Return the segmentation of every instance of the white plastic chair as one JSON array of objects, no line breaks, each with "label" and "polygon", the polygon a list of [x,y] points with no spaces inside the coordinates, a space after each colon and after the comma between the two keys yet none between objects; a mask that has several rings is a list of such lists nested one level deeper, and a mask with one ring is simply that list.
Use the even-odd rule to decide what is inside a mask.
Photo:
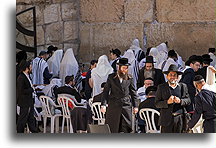
[{"label": "white plastic chair", "polygon": [[51,118],[51,133],[54,133],[54,127],[56,127],[56,132],[58,132],[59,128],[59,117],[62,116],[61,111],[57,109],[54,108],[58,107],[60,107],[56,105],[50,97],[46,96],[40,96],[39,98],[42,104],[42,114],[44,121],[44,133],[46,133],[46,126],[47,118]]},{"label": "white plastic chair", "polygon": [[141,119],[146,121],[146,133],[160,133],[160,130],[157,129],[155,123],[154,119],[155,120],[154,116],[155,118],[155,114],[158,116],[160,116],[160,113],[156,110],[149,108],[144,108],[139,111],[139,115]]},{"label": "white plastic chair", "polygon": [[101,102],[96,102],[92,104],[91,109],[93,116],[92,115],[93,123],[95,122],[93,121],[98,121],[98,125],[102,125],[105,124],[105,113],[102,113],[101,110]]},{"label": "white plastic chair", "polygon": [[196,124],[192,129],[193,133],[203,133],[204,129],[203,131],[203,126],[204,118],[203,120],[202,115],[199,120]]},{"label": "white plastic chair", "polygon": [[[73,101],[75,105],[75,107],[80,107],[87,108],[87,101],[85,100],[84,102],[82,98],[81,103],[78,103],[76,99],[74,98],[76,97],[69,94],[58,94],[58,96],[64,97],[65,96],[73,100]],[[85,103],[85,101],[86,101],[86,102]]]},{"label": "white plastic chair", "polygon": [[71,100],[72,99],[64,95],[58,95],[58,99],[57,97],[58,104],[62,107],[63,116],[62,125],[62,134],[64,131],[64,126],[65,120],[66,118],[67,128],[67,132],[69,133],[73,133],[73,129],[72,125],[71,118],[69,103],[71,103],[73,106],[73,108],[76,107],[75,103]]},{"label": "white plastic chair", "polygon": [[93,98],[90,98],[88,102],[90,107],[92,107],[93,102]]}]

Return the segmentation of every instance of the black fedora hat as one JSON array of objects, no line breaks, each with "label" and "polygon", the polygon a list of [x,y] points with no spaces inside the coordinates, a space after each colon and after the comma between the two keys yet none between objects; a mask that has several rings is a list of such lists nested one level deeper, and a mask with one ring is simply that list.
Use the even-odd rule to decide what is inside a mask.
[{"label": "black fedora hat", "polygon": [[189,66],[192,62],[196,61],[202,63],[203,61],[203,60],[202,56],[193,55],[189,57],[189,58],[185,63],[185,65]]},{"label": "black fedora hat", "polygon": [[153,56],[147,56],[146,59],[147,60],[143,63],[156,63],[153,58]]},{"label": "black fedora hat", "polygon": [[179,75],[182,75],[184,73],[179,71],[178,72],[178,67],[175,65],[171,64],[168,69],[169,70],[162,72],[167,75],[169,72],[175,72]]},{"label": "black fedora hat", "polygon": [[128,58],[120,58],[117,63],[117,65],[126,66],[130,66],[132,64],[128,63]]},{"label": "black fedora hat", "polygon": [[212,62],[214,60],[212,59],[211,59],[209,54],[206,54],[202,55],[203,62]]}]

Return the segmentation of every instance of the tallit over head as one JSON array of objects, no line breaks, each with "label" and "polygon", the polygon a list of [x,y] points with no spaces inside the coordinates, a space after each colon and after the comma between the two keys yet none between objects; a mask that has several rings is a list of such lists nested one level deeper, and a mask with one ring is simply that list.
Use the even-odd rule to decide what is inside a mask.
[{"label": "tallit over head", "polygon": [[109,63],[108,59],[106,55],[103,55],[99,57],[98,62],[96,68],[92,69],[91,73],[91,77],[93,82],[93,96],[97,95],[97,94],[101,93],[101,84],[104,82],[106,82],[109,74],[113,73],[113,69]]},{"label": "tallit over head", "polygon": [[53,87],[54,88],[56,86],[61,87],[62,85],[61,79],[55,78],[53,78],[50,82],[50,84],[44,87],[42,91],[45,95],[50,97],[54,97]]},{"label": "tallit over head", "polygon": [[64,86],[65,82],[63,81],[65,81],[65,77],[68,76],[74,75],[74,77],[75,77],[78,71],[79,67],[77,60],[76,60],[74,55],[73,50],[74,49],[71,48],[67,49],[67,50],[64,55],[60,65],[60,78],[62,79],[62,83]]},{"label": "tallit over head", "polygon": [[168,55],[168,49],[166,44],[164,43],[162,43],[156,47],[158,51],[160,54],[159,61],[161,61],[161,62],[167,59]]},{"label": "tallit over head", "polygon": [[44,84],[44,80],[43,75],[45,68],[49,66],[48,65],[46,61],[42,58],[38,57],[36,57],[32,62],[32,80],[33,84],[39,84],[37,85]]},{"label": "tallit over head", "polygon": [[61,48],[60,50],[56,50],[53,55],[49,58],[47,62],[49,67],[49,71],[52,72],[54,77],[57,76],[59,76],[60,68],[60,63],[63,55],[63,51]]}]

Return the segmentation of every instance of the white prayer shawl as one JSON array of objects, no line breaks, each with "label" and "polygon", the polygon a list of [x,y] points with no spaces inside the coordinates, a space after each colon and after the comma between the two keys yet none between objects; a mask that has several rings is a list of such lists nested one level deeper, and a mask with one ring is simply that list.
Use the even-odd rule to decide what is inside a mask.
[{"label": "white prayer shawl", "polygon": [[65,77],[68,76],[74,75],[75,78],[78,71],[79,67],[77,60],[76,60],[74,55],[73,50],[72,48],[69,48],[65,53],[62,60],[60,64],[60,75],[59,73],[61,80],[62,78],[62,85],[66,84],[65,83]]},{"label": "white prayer shawl", "polygon": [[60,68],[60,63],[63,55],[63,51],[61,48],[60,50],[56,50],[53,55],[49,58],[47,62],[49,67],[49,72],[52,73],[53,73],[53,77],[58,76],[59,76]]},{"label": "white prayer shawl", "polygon": [[159,61],[161,62],[167,59],[168,57],[168,49],[165,43],[162,43],[156,47],[158,51],[160,56],[158,58]]},{"label": "white prayer shawl", "polygon": [[140,40],[136,39],[135,40],[134,39],[130,48],[134,53],[136,59],[138,62],[138,58],[139,59],[141,54],[143,51],[140,47],[139,42],[139,41]]},{"label": "white prayer shawl", "polygon": [[132,75],[134,82],[134,86],[136,86],[138,78],[139,70],[139,65],[137,59],[135,57],[134,52],[130,49],[129,49],[124,53],[123,57],[128,58],[128,62],[131,64],[128,69],[128,73],[131,75]]},{"label": "white prayer shawl", "polygon": [[211,59],[214,60],[209,64],[212,66],[215,68],[216,68],[216,57],[213,53],[209,53]]},{"label": "white prayer shawl", "polygon": [[158,50],[157,48],[151,48],[149,54],[149,56],[153,56],[156,63],[154,65],[155,68],[159,68],[159,64],[162,62],[160,57],[161,55]]},{"label": "white prayer shawl", "polygon": [[206,83],[207,83],[209,87],[208,88],[207,90],[212,91],[216,93],[216,84],[215,77],[215,73],[212,72],[209,67],[210,67],[210,65],[207,69]]},{"label": "white prayer shawl", "polygon": [[184,70],[185,66],[185,62],[183,61],[181,56],[179,56],[179,55],[176,51],[178,59],[177,61],[179,70],[182,71]]},{"label": "white prayer shawl", "polygon": [[172,64],[177,66],[178,68],[178,63],[173,60],[175,59],[169,58],[168,58],[162,70],[163,71],[168,71],[168,70],[170,66],[171,64],[172,66]]},{"label": "white prayer shawl", "polygon": [[109,63],[108,59],[106,55],[103,55],[99,57],[98,62],[96,68],[92,69],[91,74],[91,78],[93,82],[93,90],[92,97],[93,97],[101,93],[102,92],[101,89],[101,84],[104,82],[106,82],[109,74],[113,73],[113,69]]},{"label": "white prayer shawl", "polygon": [[45,68],[49,66],[48,65],[46,61],[42,58],[38,57],[37,57],[33,60],[32,65],[32,82],[33,84],[37,84],[41,85],[39,84],[44,84],[44,80],[43,75]]},{"label": "white prayer shawl", "polygon": [[44,87],[42,91],[45,95],[51,97],[56,97],[54,95],[53,88],[56,86],[61,87],[62,86],[61,79],[53,78],[50,82],[50,84]]}]

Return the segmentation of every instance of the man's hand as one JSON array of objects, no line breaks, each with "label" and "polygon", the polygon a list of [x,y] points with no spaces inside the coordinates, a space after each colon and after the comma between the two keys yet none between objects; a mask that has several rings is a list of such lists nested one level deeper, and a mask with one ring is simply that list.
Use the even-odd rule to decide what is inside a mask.
[{"label": "man's hand", "polygon": [[179,98],[175,96],[174,97],[174,102],[179,104],[181,102],[180,98]]},{"label": "man's hand", "polygon": [[214,73],[216,73],[216,69],[212,66],[209,66],[209,69]]},{"label": "man's hand", "polygon": [[174,96],[169,96],[171,97],[167,100],[167,104],[171,104],[174,103]]},{"label": "man's hand", "polygon": [[101,112],[104,113],[106,112],[106,106],[101,106]]},{"label": "man's hand", "polygon": [[133,112],[135,115],[138,111],[138,108],[136,106],[133,110]]}]

